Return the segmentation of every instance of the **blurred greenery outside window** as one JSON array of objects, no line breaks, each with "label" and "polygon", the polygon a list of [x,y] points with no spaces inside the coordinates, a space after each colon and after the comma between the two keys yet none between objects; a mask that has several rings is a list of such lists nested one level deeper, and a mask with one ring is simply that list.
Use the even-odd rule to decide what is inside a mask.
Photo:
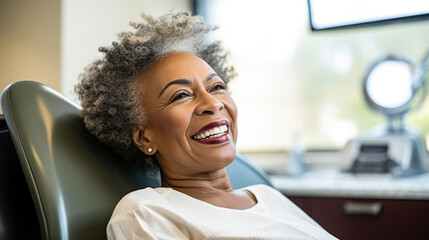
[{"label": "blurred greenery outside window", "polygon": [[[362,91],[362,80],[371,64],[388,54],[405,56],[417,64],[429,48],[429,21],[422,21],[314,32],[310,28],[306,0],[295,0],[291,1],[277,0],[252,1],[240,0],[217,0],[215,1],[197,1],[197,13],[202,14],[207,22],[219,26],[219,30],[211,35],[214,39],[223,41],[225,47],[231,54],[230,60],[239,74],[230,85],[232,95],[238,107],[238,150],[244,152],[284,151],[290,149],[293,143],[292,130],[300,129],[301,134],[300,139],[308,150],[340,150],[349,139],[367,131],[376,126],[385,123],[384,117],[378,113],[374,112],[366,105]],[[421,108],[407,115],[407,123],[418,127],[424,132],[425,137],[429,138],[429,99],[426,99]]]}]

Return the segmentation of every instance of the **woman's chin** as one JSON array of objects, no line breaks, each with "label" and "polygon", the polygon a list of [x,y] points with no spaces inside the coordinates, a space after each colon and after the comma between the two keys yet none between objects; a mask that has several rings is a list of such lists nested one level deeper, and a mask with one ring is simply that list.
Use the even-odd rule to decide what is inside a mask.
[{"label": "woman's chin", "polygon": [[232,146],[226,147],[221,150],[216,152],[214,157],[219,161],[222,162],[225,167],[232,163],[234,161],[236,154],[236,149],[234,143]]},{"label": "woman's chin", "polygon": [[[226,167],[228,165],[235,159],[236,153],[236,148],[234,143],[230,139],[230,141],[222,143],[223,144],[199,144],[198,148],[194,150],[194,153],[198,153],[200,159],[213,159],[209,161],[211,162],[216,162],[220,163]],[[213,147],[216,146],[218,147]]]}]

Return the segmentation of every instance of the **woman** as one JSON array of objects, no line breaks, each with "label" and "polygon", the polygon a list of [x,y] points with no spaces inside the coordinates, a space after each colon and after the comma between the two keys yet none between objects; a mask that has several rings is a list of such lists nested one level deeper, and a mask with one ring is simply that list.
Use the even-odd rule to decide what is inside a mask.
[{"label": "woman", "polygon": [[233,68],[226,63],[226,56],[219,42],[209,43],[203,37],[215,27],[205,25],[200,17],[184,13],[171,13],[156,19],[143,14],[144,23],[131,23],[136,31],[120,33],[118,42],[113,42],[111,47],[99,49],[105,56],[91,64],[80,77],[80,82],[76,87],[83,108],[82,113],[87,128],[102,141],[127,158],[161,173],[162,188],[147,188],[127,194],[117,205],[107,227],[108,239],[335,239],[279,192],[266,186],[258,185],[236,190],[232,189],[226,170],[235,157],[237,133],[237,108],[227,90],[227,83],[235,74]]}]

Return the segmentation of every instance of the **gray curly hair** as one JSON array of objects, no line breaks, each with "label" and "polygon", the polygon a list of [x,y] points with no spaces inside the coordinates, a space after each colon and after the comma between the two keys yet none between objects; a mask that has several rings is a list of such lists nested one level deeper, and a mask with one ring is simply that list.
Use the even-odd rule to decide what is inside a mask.
[{"label": "gray curly hair", "polygon": [[182,12],[172,13],[156,18],[142,13],[143,23],[129,23],[136,30],[118,33],[118,41],[113,42],[111,46],[98,48],[103,53],[103,57],[89,64],[79,76],[79,81],[75,88],[82,106],[81,116],[84,121],[86,128],[102,142],[112,148],[126,159],[143,167],[158,169],[158,164],[155,157],[146,155],[133,144],[131,131],[136,124],[145,124],[148,120],[141,102],[143,93],[137,89],[138,80],[136,76],[144,72],[148,66],[172,52],[189,52],[198,56],[208,63],[223,80],[226,84],[236,75],[233,67],[227,64],[227,54],[219,42],[208,43],[205,38],[208,32],[215,30],[217,27],[204,24],[201,16],[193,16],[188,12]]}]

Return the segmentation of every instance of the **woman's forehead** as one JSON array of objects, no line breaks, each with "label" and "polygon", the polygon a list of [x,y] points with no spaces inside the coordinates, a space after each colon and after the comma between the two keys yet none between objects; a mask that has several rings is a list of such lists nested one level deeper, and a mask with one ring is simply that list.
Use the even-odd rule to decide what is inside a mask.
[{"label": "woman's forehead", "polygon": [[200,74],[204,76],[215,71],[203,60],[197,56],[191,53],[185,52],[180,52],[178,53],[171,53],[159,60],[154,63],[146,70],[144,74],[147,79],[152,79],[157,81],[162,85],[174,80],[179,79],[188,79]]}]

